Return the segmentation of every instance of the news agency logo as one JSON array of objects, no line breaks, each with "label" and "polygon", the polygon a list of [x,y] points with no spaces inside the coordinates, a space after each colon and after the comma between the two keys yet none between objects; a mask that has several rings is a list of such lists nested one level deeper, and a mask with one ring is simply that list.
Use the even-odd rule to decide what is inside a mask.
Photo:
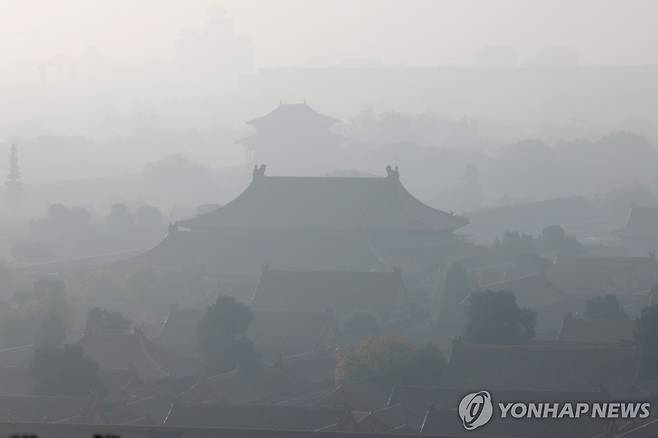
[{"label": "news agency logo", "polygon": [[[496,415],[502,420],[510,421],[528,419],[544,420],[559,419],[577,419],[581,418],[602,419],[647,419],[651,414],[651,403],[644,401],[611,401],[597,402],[570,401],[562,402],[525,402],[521,401],[497,403]],[[470,431],[486,425],[492,418],[494,414],[494,406],[491,394],[485,390],[466,394],[459,403],[458,412],[465,429]]]},{"label": "news agency logo", "polygon": [[487,391],[484,390],[471,393],[463,397],[458,407],[458,411],[463,423],[464,428],[467,430],[474,430],[486,424],[491,420],[493,413],[493,406],[490,393]]}]

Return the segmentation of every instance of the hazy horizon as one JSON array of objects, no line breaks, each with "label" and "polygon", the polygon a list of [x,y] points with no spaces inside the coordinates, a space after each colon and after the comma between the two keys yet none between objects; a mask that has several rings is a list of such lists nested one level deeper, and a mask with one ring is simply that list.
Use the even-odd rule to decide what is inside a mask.
[{"label": "hazy horizon", "polygon": [[[527,1],[517,0],[486,1],[284,0],[279,1],[229,0],[111,2],[4,0],[0,20],[0,94],[5,104],[0,110],[0,172],[7,173],[5,152],[11,143],[17,143],[25,183],[137,174],[148,163],[179,153],[213,168],[243,164],[245,151],[235,141],[253,132],[244,121],[269,113],[277,104],[307,101],[315,110],[342,120],[342,131],[367,107],[378,113],[396,112],[411,117],[434,117],[446,124],[472,123],[471,149],[483,150],[535,137],[552,145],[559,141],[586,138],[593,141],[619,130],[633,131],[655,142],[658,130],[651,116],[656,110],[658,52],[654,47],[658,32],[651,22],[658,9],[652,1]],[[442,148],[465,149],[451,134],[423,140],[399,134],[397,139]],[[631,69],[616,71],[615,65]]]},{"label": "hazy horizon", "polygon": [[222,10],[234,23],[236,34],[249,40],[253,48],[257,67],[317,65],[329,65],[358,60],[390,65],[409,65],[473,64],[481,47],[502,46],[512,48],[522,60],[534,56],[542,48],[556,46],[569,47],[584,65],[658,65],[658,53],[654,46],[658,33],[652,21],[658,12],[658,5],[650,0],[611,0],[547,1],[500,0],[494,3],[480,0],[416,0],[403,2],[386,0],[331,1],[325,0],[282,0],[275,2],[260,2],[256,0],[200,0],[193,3],[188,2],[143,0],[137,3],[125,0],[106,3],[77,0],[63,0],[55,3],[41,0],[4,0],[3,12],[0,18],[0,47],[4,60],[27,62],[80,56],[91,49],[111,59],[142,59],[170,57],[181,31],[201,28],[209,10]]}]

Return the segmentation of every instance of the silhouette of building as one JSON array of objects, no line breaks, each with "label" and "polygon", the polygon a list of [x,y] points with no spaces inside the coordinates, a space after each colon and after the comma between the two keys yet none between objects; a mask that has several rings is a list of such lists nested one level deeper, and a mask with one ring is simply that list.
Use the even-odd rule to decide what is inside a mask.
[{"label": "silhouette of building", "polygon": [[[273,357],[277,358],[285,354],[297,354],[322,348],[328,348],[334,345],[337,331],[337,323],[332,312],[324,311],[284,311],[253,308],[254,318],[244,335],[251,340],[263,359],[267,360]],[[157,338],[157,342],[169,350],[178,354],[199,357],[201,353],[198,346],[197,335],[197,329],[206,309],[180,308],[174,307],[170,312]]]},{"label": "silhouette of building", "polygon": [[341,136],[332,131],[331,127],[339,122],[339,120],[313,110],[307,102],[295,104],[281,104],[268,114],[251,120],[246,123],[256,129],[255,133],[237,141],[246,148],[247,161],[252,164],[256,162],[266,162],[285,172],[294,169],[329,171],[334,168],[338,147],[343,140]]},{"label": "silhouette of building", "polygon": [[307,312],[321,312],[326,309],[333,313],[340,319],[356,311],[371,311],[387,322],[393,323],[403,321],[409,318],[409,300],[399,271],[366,272],[352,271],[305,271],[301,270],[291,271],[278,271],[265,268],[261,276],[253,300],[253,305],[258,308],[273,310],[280,312],[286,311]]},{"label": "silhouette of building", "polygon": [[244,288],[244,300],[250,299],[264,264],[275,270],[338,271],[390,271],[398,267],[403,274],[421,272],[452,259],[462,242],[453,235],[453,231],[468,223],[464,218],[429,207],[412,196],[400,182],[397,169],[388,167],[386,177],[281,177],[265,175],[265,165],[254,168],[252,181],[245,191],[234,200],[215,210],[170,226],[168,236],[155,248],[137,257],[136,261],[164,268],[191,269],[222,280],[232,294],[240,295],[238,281],[230,283],[231,279],[250,277],[254,283]]},{"label": "silhouette of building", "polygon": [[629,318],[603,318],[591,319],[575,317],[570,313],[565,316],[558,338],[561,341],[594,343],[595,342],[606,343],[635,342],[634,332],[636,327],[636,321]]}]

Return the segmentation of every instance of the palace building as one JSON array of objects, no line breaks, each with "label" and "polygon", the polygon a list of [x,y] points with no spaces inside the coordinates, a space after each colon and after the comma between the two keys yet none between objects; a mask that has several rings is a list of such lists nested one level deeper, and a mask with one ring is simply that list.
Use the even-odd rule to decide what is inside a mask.
[{"label": "palace building", "polygon": [[309,177],[267,176],[265,165],[254,167],[252,182],[236,199],[217,209],[170,226],[169,234],[160,244],[136,259],[162,268],[187,269],[220,279],[251,278],[257,281],[264,266],[274,270],[297,271],[384,271],[399,270],[403,275],[426,271],[453,258],[462,242],[452,232],[468,223],[464,218],[429,207],[412,196],[402,185],[397,168],[387,167],[385,177]]},{"label": "palace building", "polygon": [[288,171],[294,168],[298,170],[303,163],[304,170],[316,172],[320,170],[328,170],[327,166],[332,167],[337,156],[343,137],[331,130],[340,120],[317,112],[305,102],[294,104],[281,104],[271,112],[263,116],[246,121],[256,132],[236,142],[245,147],[248,163],[263,162],[268,163],[280,171]]}]

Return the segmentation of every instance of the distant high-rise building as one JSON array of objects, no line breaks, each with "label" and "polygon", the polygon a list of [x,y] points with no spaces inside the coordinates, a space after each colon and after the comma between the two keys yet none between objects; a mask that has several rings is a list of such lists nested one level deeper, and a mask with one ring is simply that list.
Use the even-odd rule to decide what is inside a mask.
[{"label": "distant high-rise building", "polygon": [[12,145],[10,149],[9,166],[9,172],[5,183],[7,191],[8,204],[14,207],[19,205],[22,197],[22,190],[21,173],[19,165],[18,152],[16,145]]}]

